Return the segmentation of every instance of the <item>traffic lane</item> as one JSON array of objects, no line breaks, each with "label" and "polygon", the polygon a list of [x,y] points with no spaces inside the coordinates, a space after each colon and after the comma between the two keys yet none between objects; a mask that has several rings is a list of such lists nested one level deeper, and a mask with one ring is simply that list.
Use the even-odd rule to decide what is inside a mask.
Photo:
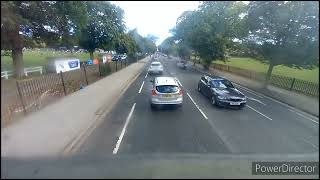
[{"label": "traffic lane", "polygon": [[[260,100],[266,104],[266,105],[253,101],[248,101],[248,105],[255,108],[256,110],[265,114],[272,118],[272,122],[269,123],[273,124],[273,131],[277,131],[285,133],[288,136],[302,142],[306,147],[312,149],[316,152],[319,148],[319,126],[318,124],[303,117],[299,116],[295,113],[290,111],[286,106],[278,105],[278,103],[270,102],[265,98]],[[250,96],[247,92],[244,92],[245,95]]]},{"label": "traffic lane", "polygon": [[[282,117],[280,118],[286,117],[285,119],[290,121],[291,123],[293,119],[296,123],[300,123],[302,126],[317,132],[319,128],[318,124],[319,124],[318,118],[314,117],[310,117],[310,115],[306,115],[298,110],[296,110],[274,100],[251,90],[235,83],[234,84],[235,86],[248,97],[247,101],[251,109],[252,105],[257,108],[252,108],[256,110],[258,107],[260,113],[261,112],[266,114],[270,114],[272,120],[272,118]],[[202,74],[197,71],[190,71],[182,70],[178,69],[182,73],[188,73],[192,72],[196,74],[199,74],[199,76]],[[265,110],[269,110],[265,112],[264,113]]]},{"label": "traffic lane", "polygon": [[144,68],[142,72],[134,82],[130,85],[126,91],[115,105],[113,109],[109,112],[102,122],[92,133],[84,142],[77,153],[97,153],[99,154],[112,153],[115,145],[119,137],[122,128],[128,114],[139,93],[138,92],[141,87],[142,82],[146,80],[147,69],[148,69],[150,65],[150,60]]},{"label": "traffic lane", "polygon": [[292,119],[298,123],[302,124],[302,125],[312,129],[318,129],[319,121],[317,117],[314,117],[310,115],[306,115],[298,110],[295,109],[281,103],[276,102],[265,96],[260,94],[257,94],[257,92],[255,92],[237,84],[235,84],[236,87],[248,97],[254,99],[249,99],[251,103],[260,103],[256,105],[263,110],[267,110],[266,113],[275,114],[276,117],[279,117],[279,114],[281,114],[280,117],[288,117],[284,119],[286,119],[291,121],[292,123],[291,119]]},{"label": "traffic lane", "polygon": [[[152,88],[152,84],[147,81],[140,96],[137,97],[135,109],[131,117],[130,122],[127,127],[126,133],[121,143],[118,154],[137,153],[170,153],[174,152],[185,153],[231,153],[216,133],[210,127],[207,122],[198,111],[192,102],[184,95],[184,99],[183,106],[179,108],[169,107],[165,107],[152,111],[150,105],[149,98]],[[170,76],[166,70],[165,70],[162,76]],[[149,81],[154,76],[148,76]]]},{"label": "traffic lane", "polygon": [[[184,88],[189,90],[191,95],[195,96],[195,101],[197,101],[209,118],[222,128],[216,128],[220,131],[221,136],[226,136],[222,139],[230,140],[232,144],[237,144],[233,146],[240,152],[265,152],[269,153],[285,152],[283,153],[292,152],[315,152],[313,145],[307,143],[292,135],[287,129],[288,124],[282,123],[280,128],[278,122],[271,121],[260,114],[246,107],[241,110],[235,110],[212,107],[208,99],[196,91],[197,83],[201,75],[200,73],[176,70],[176,76],[178,77],[184,86]],[[308,135],[312,136],[309,131],[297,124],[292,126]],[[171,62],[171,69],[177,68]],[[270,146],[270,144],[275,144],[275,146]]]}]

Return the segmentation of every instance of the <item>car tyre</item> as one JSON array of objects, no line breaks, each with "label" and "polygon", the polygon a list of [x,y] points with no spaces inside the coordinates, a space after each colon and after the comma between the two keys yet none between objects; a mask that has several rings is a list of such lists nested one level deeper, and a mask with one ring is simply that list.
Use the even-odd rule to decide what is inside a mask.
[{"label": "car tyre", "polygon": [[154,104],[150,104],[150,106],[152,110],[156,110],[156,105]]},{"label": "car tyre", "polygon": [[241,105],[237,108],[240,110],[244,108],[245,106],[246,105]]},{"label": "car tyre", "polygon": [[218,104],[216,100],[215,96],[212,96],[210,101],[213,106],[219,106],[216,104]]}]

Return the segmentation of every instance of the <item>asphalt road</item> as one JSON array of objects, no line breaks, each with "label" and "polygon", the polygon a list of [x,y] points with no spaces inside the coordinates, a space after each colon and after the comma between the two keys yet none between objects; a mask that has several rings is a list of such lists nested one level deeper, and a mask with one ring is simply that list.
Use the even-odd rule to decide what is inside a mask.
[{"label": "asphalt road", "polygon": [[182,108],[166,108],[152,111],[149,102],[149,97],[152,85],[150,81],[153,77],[147,74],[148,63],[144,70],[123,95],[112,111],[106,116],[104,120],[85,141],[77,152],[83,154],[123,154],[170,153],[209,153],[232,154],[272,154],[319,153],[319,126],[318,119],[290,108],[274,100],[240,86],[235,86],[248,97],[247,106],[242,109],[218,108],[211,105],[209,100],[197,91],[197,84],[202,73],[192,69],[186,70],[178,69],[176,65],[178,59],[171,59],[160,57],[160,61],[164,66],[164,76],[172,76],[177,77],[183,87],[184,93],[184,100]]}]

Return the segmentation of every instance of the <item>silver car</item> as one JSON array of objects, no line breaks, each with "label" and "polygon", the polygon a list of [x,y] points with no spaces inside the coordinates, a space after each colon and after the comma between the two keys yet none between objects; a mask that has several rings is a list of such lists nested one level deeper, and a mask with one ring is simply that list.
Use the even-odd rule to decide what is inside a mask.
[{"label": "silver car", "polygon": [[152,62],[150,67],[148,71],[150,74],[162,74],[163,72],[163,66],[160,62],[156,61],[154,62]]},{"label": "silver car", "polygon": [[177,81],[174,77],[157,77],[150,81],[153,83],[153,88],[151,92],[151,96],[150,99],[151,107],[154,108],[158,105],[175,105],[182,106],[183,100],[183,92]]}]

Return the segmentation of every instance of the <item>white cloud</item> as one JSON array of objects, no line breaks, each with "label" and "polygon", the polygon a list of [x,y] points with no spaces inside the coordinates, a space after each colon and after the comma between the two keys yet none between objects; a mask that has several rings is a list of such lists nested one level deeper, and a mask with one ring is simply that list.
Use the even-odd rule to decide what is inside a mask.
[{"label": "white cloud", "polygon": [[157,46],[166,38],[170,36],[169,30],[175,26],[176,20],[184,11],[189,10],[193,10],[197,8],[199,4],[199,1],[111,1],[111,3],[121,7],[125,12],[125,17],[124,19],[128,28],[131,29],[137,28],[139,33],[144,36],[147,36],[148,34],[152,34],[158,37]]}]

